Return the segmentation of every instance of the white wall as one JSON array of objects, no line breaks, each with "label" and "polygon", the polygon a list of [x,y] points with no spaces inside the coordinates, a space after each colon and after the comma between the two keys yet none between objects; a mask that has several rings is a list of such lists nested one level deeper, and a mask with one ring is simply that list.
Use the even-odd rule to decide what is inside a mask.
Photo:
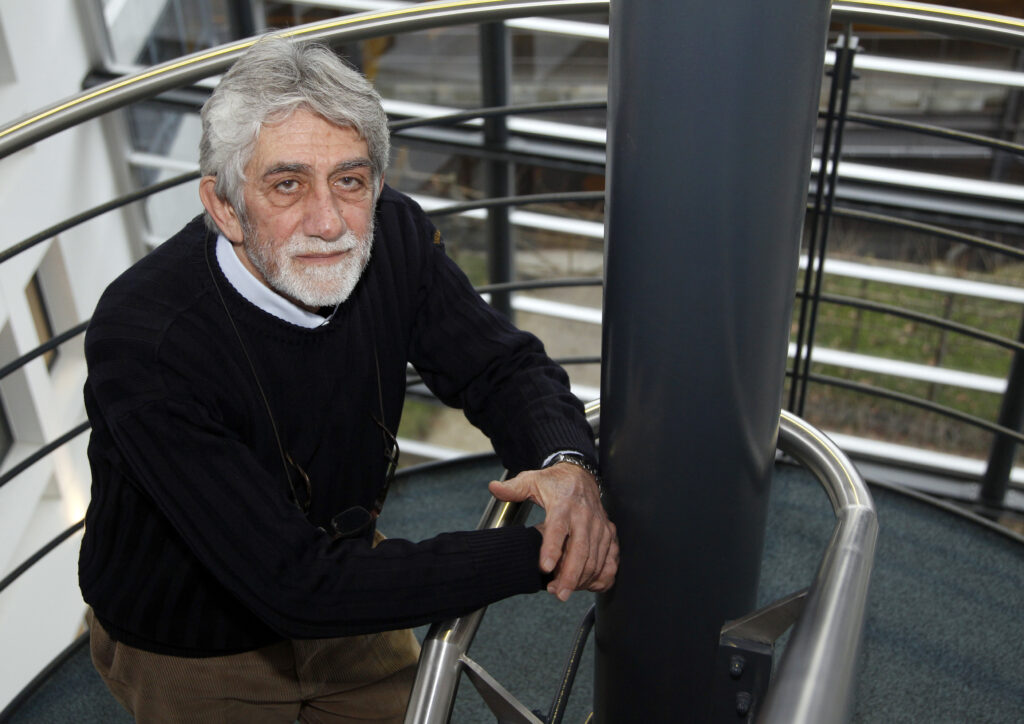
[{"label": "white wall", "polygon": [[[0,267],[0,364],[5,364],[40,344],[24,290],[37,271],[56,334],[89,317],[101,290],[130,262],[126,220],[116,211],[46,242]],[[122,149],[110,148],[107,138],[116,137],[97,120],[75,128],[0,160],[0,249],[4,249],[73,214],[115,197],[119,191],[110,159],[122,157]],[[82,13],[94,10],[93,3],[70,0],[48,0],[42,5],[21,0],[0,0],[0,126],[78,92],[95,53]],[[80,535],[74,536],[0,595],[0,709],[73,638],[81,627],[84,608],[77,584],[77,552]],[[0,489],[0,578],[82,516],[89,493],[89,475],[85,452],[87,435],[82,435]],[[3,472],[48,441],[58,437],[85,419],[81,391],[85,376],[80,337],[64,346],[51,371],[40,358],[0,382],[0,392],[17,442],[0,466]]]}]

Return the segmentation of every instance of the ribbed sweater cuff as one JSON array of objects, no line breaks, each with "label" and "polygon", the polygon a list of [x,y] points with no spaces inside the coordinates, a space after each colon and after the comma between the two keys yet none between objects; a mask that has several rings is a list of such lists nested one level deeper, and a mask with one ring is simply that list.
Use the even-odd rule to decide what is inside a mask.
[{"label": "ribbed sweater cuff", "polygon": [[572,450],[581,453],[596,463],[598,459],[595,445],[587,430],[583,429],[569,421],[552,420],[532,427],[527,431],[532,449],[540,452],[539,459],[527,462],[522,469],[534,469],[540,467],[545,457],[555,452],[566,450]]},{"label": "ribbed sweater cuff", "polygon": [[488,587],[496,597],[502,598],[516,594],[537,592],[546,586],[546,579],[539,567],[539,553],[543,535],[534,527],[512,526],[506,528],[477,531],[470,539],[470,553],[475,570],[488,570]]}]

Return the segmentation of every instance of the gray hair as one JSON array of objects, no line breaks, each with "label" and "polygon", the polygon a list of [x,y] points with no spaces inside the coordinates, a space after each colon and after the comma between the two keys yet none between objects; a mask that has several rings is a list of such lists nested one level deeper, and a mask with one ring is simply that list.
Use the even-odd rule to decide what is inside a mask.
[{"label": "gray hair", "polygon": [[[268,35],[256,43],[229,69],[202,108],[202,132],[199,155],[200,172],[204,176],[216,176],[215,194],[228,201],[244,221],[246,213],[243,200],[244,170],[252,156],[262,125],[282,120],[299,108],[308,109],[336,125],[351,128],[367,143],[374,183],[375,193],[389,160],[390,136],[380,96],[366,78],[343,61],[327,46],[317,43],[299,43]],[[213,228],[212,220],[207,213],[207,223]]]}]

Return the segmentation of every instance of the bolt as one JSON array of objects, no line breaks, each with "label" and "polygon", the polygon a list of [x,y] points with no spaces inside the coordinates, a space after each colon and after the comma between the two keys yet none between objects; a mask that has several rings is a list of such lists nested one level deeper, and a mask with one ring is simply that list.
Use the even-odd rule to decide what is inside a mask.
[{"label": "bolt", "polygon": [[741,677],[744,671],[745,665],[746,663],[744,657],[740,655],[734,655],[730,658],[729,667],[729,673],[732,678],[737,679]]},{"label": "bolt", "polygon": [[745,716],[750,712],[751,704],[751,694],[748,692],[738,692],[736,696],[736,711],[738,715]]}]

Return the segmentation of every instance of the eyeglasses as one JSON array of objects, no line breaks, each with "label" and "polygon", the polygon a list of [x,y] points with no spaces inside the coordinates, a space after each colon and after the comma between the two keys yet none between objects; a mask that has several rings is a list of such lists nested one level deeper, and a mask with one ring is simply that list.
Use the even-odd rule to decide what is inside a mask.
[{"label": "eyeglasses", "polygon": [[[361,537],[375,528],[376,521],[382,510],[387,494],[396,474],[400,453],[400,449],[396,438],[382,421],[371,415],[374,423],[380,428],[384,442],[384,455],[387,462],[384,481],[371,510],[361,506],[352,506],[331,518],[331,534],[334,539],[347,539]],[[308,513],[312,494],[312,488],[309,476],[293,459],[290,454],[286,454],[286,460],[302,482],[305,495],[301,497],[290,474],[289,479],[292,502],[298,506],[304,513]]]}]

